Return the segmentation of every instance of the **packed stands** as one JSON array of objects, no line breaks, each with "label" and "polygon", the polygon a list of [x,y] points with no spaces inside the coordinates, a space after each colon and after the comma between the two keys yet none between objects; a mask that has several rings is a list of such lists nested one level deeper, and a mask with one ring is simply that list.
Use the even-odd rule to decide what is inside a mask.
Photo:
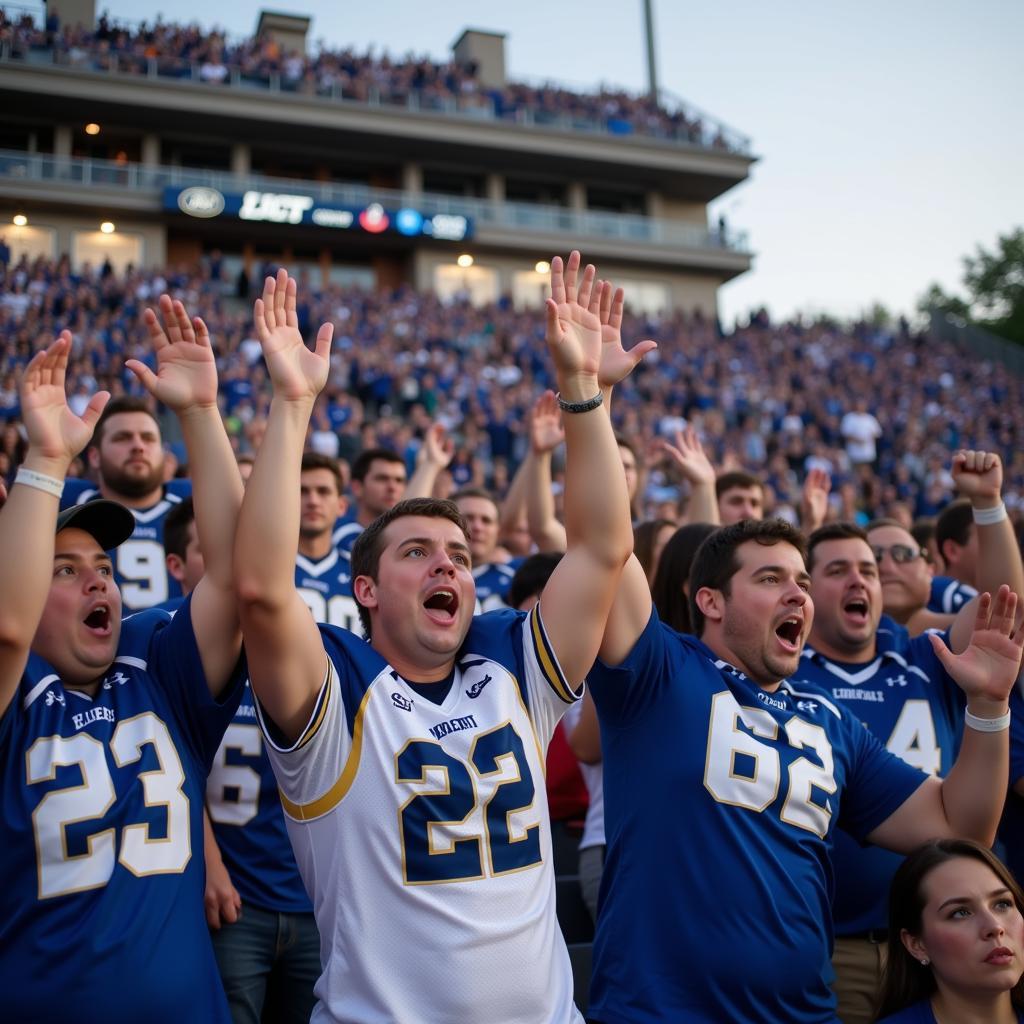
[{"label": "packed stands", "polygon": [[[1006,466],[1005,501],[1015,519],[1024,516],[1024,384],[1005,369],[913,331],[905,322],[891,329],[823,322],[773,324],[764,313],[728,334],[701,316],[677,311],[660,316],[627,315],[623,332],[627,346],[650,336],[661,343],[616,396],[616,426],[643,451],[657,436],[670,437],[687,421],[695,424],[718,466],[748,469],[766,481],[774,508],[786,515],[799,507],[800,487],[809,468],[824,468],[832,475],[835,513],[864,520],[883,513],[904,518],[936,514],[953,496],[948,453],[961,446],[1001,452]],[[552,384],[544,355],[543,318],[537,310],[516,308],[507,300],[479,309],[461,300],[445,306],[436,296],[405,289],[377,294],[336,287],[318,291],[309,280],[300,284],[299,323],[308,334],[324,319],[335,322],[334,372],[313,423],[323,449],[351,460],[363,448],[381,444],[412,458],[431,420],[443,422],[458,440],[459,454],[452,468],[457,486],[480,482],[500,490],[527,449],[527,413],[538,391]],[[258,443],[270,393],[252,330],[249,296],[238,298],[215,253],[200,266],[116,275],[109,267],[73,271],[67,261],[23,263],[8,268],[0,290],[0,420],[17,421],[16,371],[40,345],[67,326],[76,338],[68,384],[73,406],[99,387],[118,393],[138,387],[123,367],[125,357],[150,359],[141,313],[166,287],[208,322],[221,360],[222,404],[235,445],[244,452]],[[852,461],[841,431],[843,418],[860,399],[882,428],[874,463]],[[646,494],[648,512],[664,511],[686,495],[672,471],[651,457]],[[0,451],[0,475],[10,477],[18,447],[15,430],[7,430]]]},{"label": "packed stands", "polygon": [[286,50],[268,34],[234,41],[218,30],[208,32],[195,25],[142,22],[128,27],[101,16],[94,29],[63,25],[54,13],[41,28],[29,14],[14,20],[0,12],[0,57],[103,72],[155,76],[229,87],[269,88],[364,104],[409,107],[582,131],[599,131],[619,135],[640,135],[709,148],[746,151],[749,141],[678,103],[671,109],[646,97],[607,87],[592,93],[576,92],[551,83],[536,85],[515,81],[496,88],[481,83],[475,63],[439,62],[412,55],[397,59],[383,53],[330,49],[322,45],[311,55]]}]

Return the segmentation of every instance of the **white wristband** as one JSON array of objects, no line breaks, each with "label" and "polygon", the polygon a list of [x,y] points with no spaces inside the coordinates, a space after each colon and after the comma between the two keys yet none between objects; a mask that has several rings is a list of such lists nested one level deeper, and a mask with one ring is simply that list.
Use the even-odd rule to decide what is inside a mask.
[{"label": "white wristband", "polygon": [[1004,503],[1000,502],[997,506],[980,509],[972,506],[972,511],[973,521],[979,525],[994,525],[1007,519],[1007,511]]},{"label": "white wristband", "polygon": [[62,495],[64,484],[63,480],[22,467],[17,470],[14,482],[43,491],[59,499]]},{"label": "white wristband", "polygon": [[984,732],[997,732],[1007,730],[1010,725],[1011,715],[1009,711],[997,718],[983,718],[976,716],[965,709],[965,725],[974,730]]}]

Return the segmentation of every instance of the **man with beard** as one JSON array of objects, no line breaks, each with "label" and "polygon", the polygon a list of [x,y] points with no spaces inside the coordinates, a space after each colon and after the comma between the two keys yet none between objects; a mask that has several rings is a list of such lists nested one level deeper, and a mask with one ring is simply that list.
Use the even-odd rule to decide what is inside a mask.
[{"label": "man with beard", "polygon": [[964,691],[969,713],[958,760],[944,780],[929,776],[889,753],[850,711],[817,690],[792,683],[814,613],[802,535],[781,520],[745,520],[711,533],[698,551],[690,575],[693,638],[660,624],[642,568],[632,558],[623,573],[598,660],[587,678],[601,720],[607,850],[596,939],[590,1017],[605,1024],[648,1022],[786,1021],[790,1024],[834,1024],[836,1001],[828,986],[831,937],[832,842],[839,823],[856,837],[906,852],[929,838],[959,834],[991,843],[999,817],[1008,762],[1007,700],[1019,668],[1022,638],[1010,639],[1017,598],[1006,589],[982,597],[968,649],[958,657],[933,637],[935,654]]},{"label": "man with beard", "polygon": [[156,606],[182,595],[180,585],[167,571],[163,541],[164,520],[168,512],[192,491],[189,481],[174,480],[164,484],[164,457],[160,428],[146,400],[131,396],[121,396],[110,401],[97,424],[88,452],[89,465],[97,476],[98,487],[85,480],[67,480],[61,500],[62,510],[98,497],[112,499],[130,508],[136,518],[136,528],[131,538],[120,545],[114,557],[115,579],[120,590],[126,613]]}]

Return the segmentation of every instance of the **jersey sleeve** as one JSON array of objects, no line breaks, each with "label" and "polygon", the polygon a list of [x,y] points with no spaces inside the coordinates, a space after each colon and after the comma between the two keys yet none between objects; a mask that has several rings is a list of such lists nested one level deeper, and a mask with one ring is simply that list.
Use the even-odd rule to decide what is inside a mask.
[{"label": "jersey sleeve", "polygon": [[254,690],[258,722],[267,741],[267,750],[280,791],[282,807],[291,818],[302,821],[318,818],[332,810],[346,794],[355,776],[362,747],[362,725],[366,704],[372,693],[372,668],[368,674],[348,659],[344,648],[331,640],[322,628],[327,664],[326,672],[307,722],[294,742],[288,742],[267,715]]},{"label": "jersey sleeve", "polygon": [[863,842],[869,833],[881,824],[909,798],[929,776],[890,753],[867,727],[844,711],[842,717],[842,736],[849,755],[849,772],[841,802],[839,826]]},{"label": "jersey sleeve", "polygon": [[130,617],[124,623],[131,628],[152,628],[148,654],[150,671],[164,691],[196,755],[208,771],[225,732],[241,700],[246,671],[243,652],[220,696],[214,699],[207,683],[192,623],[190,596],[173,616],[163,611],[149,610]]},{"label": "jersey sleeve", "polygon": [[502,612],[496,614],[503,616],[513,615],[521,619],[523,676],[529,694],[528,707],[538,733],[548,742],[564,712],[582,696],[582,685],[579,691],[575,690],[564,674],[543,624],[542,602],[538,604],[524,617],[516,613]]},{"label": "jersey sleeve", "polygon": [[599,659],[586,678],[602,720],[619,725],[626,725],[642,716],[654,703],[673,677],[673,660],[678,658],[680,671],[688,653],[682,637],[667,629],[659,620],[656,610],[652,609],[651,617],[626,659],[616,667],[608,666]]}]

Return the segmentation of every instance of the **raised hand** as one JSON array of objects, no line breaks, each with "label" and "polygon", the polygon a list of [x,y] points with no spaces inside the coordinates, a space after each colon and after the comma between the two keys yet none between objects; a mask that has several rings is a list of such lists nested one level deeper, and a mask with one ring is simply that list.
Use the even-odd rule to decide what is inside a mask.
[{"label": "raised hand", "polygon": [[200,317],[190,319],[182,303],[165,294],[160,296],[159,305],[166,328],[162,327],[155,311],[148,307],[144,312],[144,319],[157,360],[157,373],[140,361],[129,358],[125,364],[150,394],[179,414],[190,408],[201,406],[216,406],[218,381],[215,360],[207,327]]},{"label": "raised hand", "polygon": [[333,325],[329,323],[322,324],[316,336],[314,351],[307,348],[299,331],[296,312],[296,283],[283,268],[278,271],[277,278],[267,277],[262,297],[256,300],[254,308],[255,326],[276,397],[291,401],[312,401],[325,385],[330,367],[329,359]]},{"label": "raised hand", "polygon": [[552,391],[547,390],[537,398],[531,410],[529,418],[529,431],[532,451],[537,454],[543,454],[553,450],[564,441],[564,432],[556,397]]},{"label": "raised hand", "polygon": [[659,442],[660,448],[679,468],[684,478],[693,486],[704,484],[713,485],[716,478],[715,470],[703,449],[696,430],[691,424],[682,431],[678,431],[675,436],[675,445],[663,439]]},{"label": "raised hand", "polygon": [[421,464],[425,462],[435,465],[442,469],[446,468],[451,462],[455,453],[455,447],[454,440],[446,435],[446,431],[443,425],[439,423],[434,423],[425,431],[424,440],[417,454],[417,463]]},{"label": "raised hand", "polygon": [[1003,477],[1001,460],[997,454],[984,451],[962,450],[954,453],[951,469],[955,486],[959,494],[970,499],[973,504],[995,506],[1000,499]]},{"label": "raised hand", "polygon": [[613,387],[628,376],[640,361],[650,352],[657,348],[657,342],[650,340],[641,341],[629,351],[624,350],[621,338],[621,327],[624,304],[624,292],[622,288],[614,288],[608,281],[597,281],[591,294],[589,307],[592,312],[596,312],[601,324],[602,353],[599,371],[599,382],[602,389]]},{"label": "raised hand", "polygon": [[86,446],[91,438],[96,424],[110,396],[105,390],[93,395],[82,416],[75,415],[68,406],[65,385],[65,377],[72,340],[70,332],[66,330],[44,350],[36,354],[25,368],[20,387],[21,410],[29,445],[26,461],[32,456],[55,462],[65,469]]},{"label": "raised hand", "polygon": [[801,497],[801,525],[805,533],[809,533],[822,525],[828,512],[828,500],[831,487],[831,478],[825,470],[818,468],[812,468],[808,472],[803,485]]},{"label": "raised hand", "polygon": [[929,635],[934,651],[950,676],[954,679],[970,700],[992,701],[1001,704],[1006,702],[1019,673],[1024,643],[1024,629],[1013,631],[1018,598],[1007,586],[1001,586],[994,601],[990,593],[983,593],[979,599],[974,628],[968,647],[959,655],[953,654],[940,637],[933,633]]},{"label": "raised hand", "polygon": [[[589,309],[595,276],[594,265],[587,265],[577,287],[581,254],[574,249],[564,266],[561,257],[555,256],[551,262],[551,284],[552,296],[546,302],[547,321],[546,340],[560,378],[592,378],[596,381],[600,364],[602,346],[600,321],[597,313]],[[571,400],[579,400],[580,395],[572,395]]]}]

